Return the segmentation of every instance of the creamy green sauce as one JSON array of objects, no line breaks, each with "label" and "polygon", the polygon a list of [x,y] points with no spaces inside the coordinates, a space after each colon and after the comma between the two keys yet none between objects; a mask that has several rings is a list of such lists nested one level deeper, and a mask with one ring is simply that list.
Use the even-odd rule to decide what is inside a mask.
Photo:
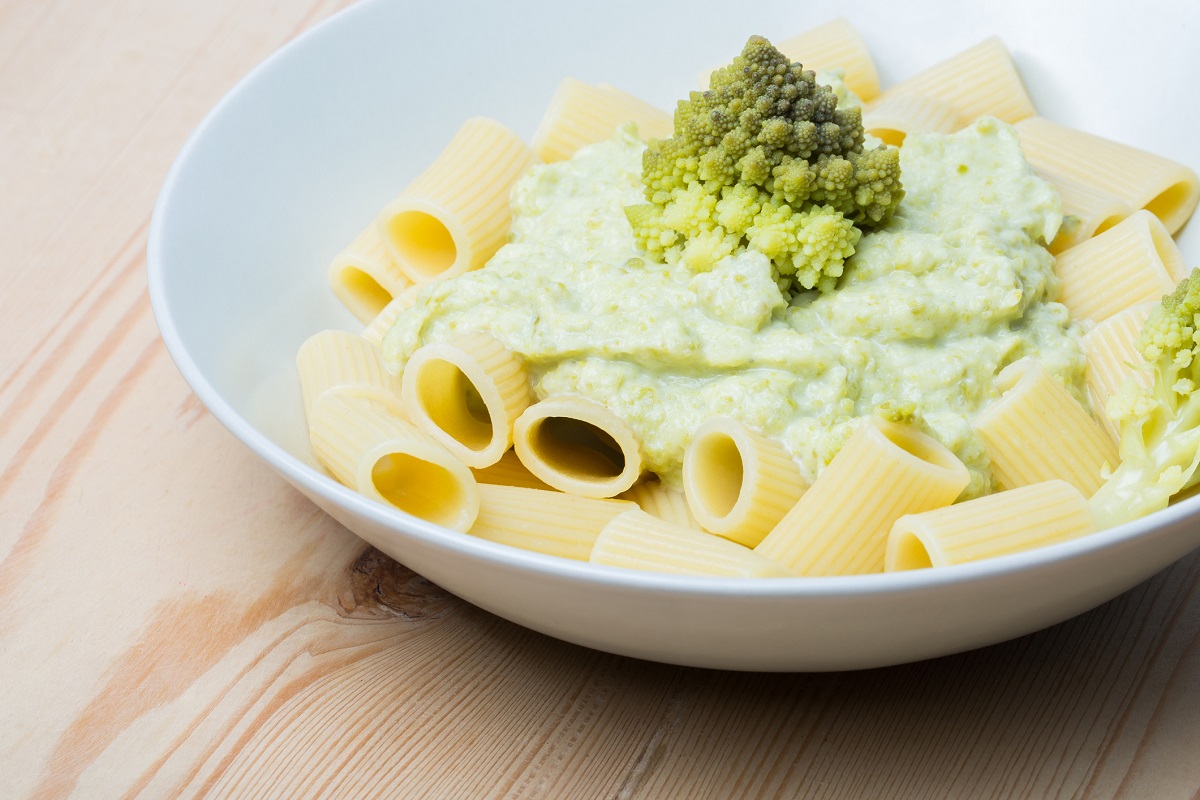
[{"label": "creamy green sauce", "polygon": [[997,395],[992,378],[1009,362],[1032,355],[1082,400],[1084,357],[1066,310],[1058,303],[1052,256],[1044,249],[1063,219],[1057,194],[1027,166],[1011,127],[987,118],[955,135],[909,135],[900,154],[906,198],[888,225],[863,237],[836,292],[785,298],[776,287],[767,258],[751,251],[727,259],[709,272],[694,274],[681,265],[649,263],[635,250],[623,207],[642,200],[640,169],[643,144],[630,130],[580,152],[568,162],[534,167],[514,188],[512,237],[483,269],[427,286],[384,339],[384,355],[389,368],[399,371],[418,346],[474,330],[487,330],[528,361],[536,397],[572,392],[601,402],[626,421],[641,442],[646,467],[675,484],[691,433],[708,417],[727,414],[784,443],[811,481],[835,455],[857,419],[883,404],[917,406],[928,430],[961,458],[973,476],[964,498],[993,489],[986,454],[969,421]]}]

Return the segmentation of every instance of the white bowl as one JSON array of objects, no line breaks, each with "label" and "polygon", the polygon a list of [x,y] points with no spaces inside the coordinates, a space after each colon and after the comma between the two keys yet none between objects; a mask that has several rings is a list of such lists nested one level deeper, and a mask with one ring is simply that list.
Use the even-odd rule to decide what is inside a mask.
[{"label": "white bowl", "polygon": [[[298,345],[324,327],[360,328],[326,287],[326,265],[375,212],[427,164],[467,116],[491,115],[528,137],[561,76],[613,83],[669,108],[703,69],[731,58],[750,33],[784,38],[833,16],[790,1],[761,3],[755,20],[729,19],[689,4],[607,3],[603,12],[548,2],[514,13],[507,4],[404,3],[375,0],[358,4],[303,35],[260,66],[223,100],[188,141],[165,182],[148,241],[151,298],[164,340],[191,388],[229,430],[320,507],[376,547],[472,603],[548,635],[615,653],[686,665],[754,670],[825,670],[873,667],[948,654],[1022,635],[1085,611],[1140,582],[1200,545],[1199,497],[1145,519],[1074,542],[966,566],[892,574],[820,579],[724,580],[667,576],[601,568],[512,549],[437,527],[366,499],[334,482],[316,465],[309,450],[293,365]],[[1197,164],[1200,114],[1195,103],[1176,104],[1200,70],[1200,57],[1184,35],[1200,23],[1200,4],[1142,3],[1134,16],[1123,3],[1108,13],[1088,3],[1005,2],[1003,15],[967,14],[952,0],[903,5],[870,0],[846,9],[872,49],[886,85],[998,32],[1012,50],[1040,110],[1049,117]],[[1193,264],[1198,250],[1194,226],[1180,242]]]}]

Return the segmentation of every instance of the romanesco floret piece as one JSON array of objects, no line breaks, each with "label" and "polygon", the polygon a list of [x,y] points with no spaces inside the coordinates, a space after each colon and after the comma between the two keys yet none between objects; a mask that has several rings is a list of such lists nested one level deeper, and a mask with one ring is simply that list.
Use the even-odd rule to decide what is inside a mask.
[{"label": "romanesco floret piece", "polygon": [[643,156],[643,182],[647,203],[626,208],[638,244],[651,256],[670,261],[683,260],[694,270],[710,269],[724,255],[750,248],[762,251],[772,261],[782,288],[832,290],[865,227],[886,222],[902,198],[898,152],[893,146],[864,150],[861,108],[840,108],[832,88],[817,84],[814,73],[787,59],[763,37],[752,37],[732,64],[712,74],[709,89],[679,102],[674,117],[674,135],[650,142]]},{"label": "romanesco floret piece", "polygon": [[771,258],[784,290],[789,283],[823,292],[832,291],[844,268],[844,261],[852,254],[861,234],[851,221],[829,206],[814,206],[797,214],[787,205],[776,205],[769,201],[764,203],[745,233],[750,247]]},{"label": "romanesco floret piece", "polygon": [[1200,395],[1195,392],[1200,372],[1200,278],[1200,270],[1195,270],[1150,314],[1137,343],[1153,382],[1144,388],[1130,378],[1108,405],[1109,416],[1120,425],[1120,464],[1092,498],[1091,505],[1100,529],[1126,522],[1165,507],[1172,496],[1200,482]]}]

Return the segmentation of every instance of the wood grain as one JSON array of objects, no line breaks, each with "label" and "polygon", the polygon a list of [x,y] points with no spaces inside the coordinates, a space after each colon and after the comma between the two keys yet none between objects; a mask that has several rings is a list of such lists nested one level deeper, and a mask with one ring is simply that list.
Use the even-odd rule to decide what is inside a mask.
[{"label": "wood grain", "polygon": [[222,430],[184,386],[158,339],[145,291],[145,239],[152,200],[176,151],[207,109],[249,68],[299,31],[338,9],[339,0],[174,2],[123,0],[28,3],[0,1],[0,188],[8,198],[0,227],[0,661],[0,797],[427,797],[1197,798],[1200,792],[1200,554],[1194,554],[1113,602],[1053,629],[984,650],[892,669],[825,675],[740,674],[670,667],[610,656],[548,639],[474,609],[364,545],[283,483]]}]

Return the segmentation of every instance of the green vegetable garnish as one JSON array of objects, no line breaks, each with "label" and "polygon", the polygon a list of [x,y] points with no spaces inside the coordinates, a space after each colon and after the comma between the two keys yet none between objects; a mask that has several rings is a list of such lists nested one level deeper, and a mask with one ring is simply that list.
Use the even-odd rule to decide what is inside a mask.
[{"label": "green vegetable garnish", "polygon": [[815,73],[791,62],[763,37],[752,37],[733,63],[711,74],[710,88],[678,103],[671,138],[651,141],[642,158],[646,203],[625,208],[639,245],[652,257],[673,262],[682,259],[692,270],[707,270],[722,258],[750,248],[770,258],[782,289],[831,291],[865,228],[887,221],[902,198],[898,149],[886,146],[864,151],[861,109],[839,107],[832,89],[816,83]]},{"label": "green vegetable garnish", "polygon": [[1109,402],[1108,414],[1120,427],[1120,464],[1091,500],[1099,529],[1114,526],[1166,507],[1172,496],[1200,482],[1200,393],[1196,392],[1200,379],[1200,270],[1194,270],[1149,316],[1137,343],[1154,383],[1144,387],[1129,379]]}]

